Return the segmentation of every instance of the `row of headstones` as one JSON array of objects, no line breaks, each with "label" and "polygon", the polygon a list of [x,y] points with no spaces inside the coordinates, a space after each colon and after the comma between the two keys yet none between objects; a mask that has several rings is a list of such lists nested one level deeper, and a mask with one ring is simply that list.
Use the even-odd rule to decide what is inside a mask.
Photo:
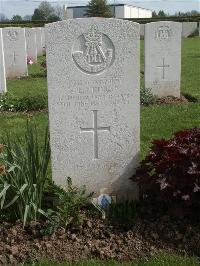
[{"label": "row of headstones", "polygon": [[[195,32],[198,28],[198,22],[184,22],[180,23],[182,24],[182,37],[185,38],[186,38]],[[145,24],[140,24],[140,35],[141,39],[144,39],[145,31]],[[200,32],[200,24],[199,26],[199,34]]]},{"label": "row of headstones", "polygon": [[[36,63],[37,61],[37,56],[41,56],[45,48],[45,39],[44,28],[24,28],[26,29],[18,28],[5,28],[2,30],[0,30],[0,60],[1,64],[0,69],[1,81],[0,92],[6,92],[6,81],[5,77],[12,78],[22,76],[28,74],[27,65],[27,55],[29,60],[31,60]],[[183,22],[181,31],[182,33],[182,37],[186,37],[195,31],[197,27],[197,22]],[[145,25],[141,23],[140,28],[140,37],[144,38],[145,32]],[[165,68],[168,67],[168,64],[165,65],[165,57],[160,66],[163,70],[163,78],[165,74]],[[151,86],[153,88],[152,84],[149,83],[147,78],[145,83],[147,87]],[[168,93],[165,89],[166,94],[162,94],[157,93],[157,89],[153,91],[160,96],[164,96]],[[175,96],[179,96],[179,93],[171,93]],[[144,69],[148,71],[148,66]],[[17,60],[17,57],[20,57],[20,60]],[[5,49],[2,49],[4,45]],[[145,76],[148,77],[147,73]],[[5,64],[5,69],[3,68]]]},{"label": "row of headstones", "polygon": [[28,70],[27,65],[28,61],[33,63],[37,63],[37,57],[42,55],[44,51],[45,47],[45,35],[44,28],[30,28],[10,27],[0,29],[0,92],[6,92],[6,78],[14,78],[28,75]]},{"label": "row of headstones", "polygon": [[[79,186],[86,185],[88,191],[98,194],[105,192],[118,198],[128,196],[135,197],[137,193],[130,178],[139,162],[140,140],[140,24],[117,19],[90,18],[69,20],[46,25],[46,33],[49,111],[53,178],[56,183],[65,186],[65,176],[73,177],[73,184]],[[146,87],[152,88],[156,94],[180,95],[181,47],[181,38],[182,24],[177,22],[156,22],[145,25],[145,82]],[[108,198],[101,195],[98,199],[105,203]]]},{"label": "row of headstones", "polygon": [[[181,37],[182,27],[181,23],[173,22],[153,22],[145,25],[145,87],[151,89],[153,94],[161,97],[170,95],[180,97],[180,85],[181,63]],[[37,56],[42,55],[45,44],[44,30],[41,28],[3,28],[0,32],[3,38],[0,38],[0,46],[1,74],[1,91],[6,91],[6,84],[5,77],[12,78],[27,75],[27,54],[35,62],[37,62]],[[154,29],[156,27],[160,27],[156,34],[155,36]],[[4,69],[4,62],[3,58],[5,58],[5,72]]]}]

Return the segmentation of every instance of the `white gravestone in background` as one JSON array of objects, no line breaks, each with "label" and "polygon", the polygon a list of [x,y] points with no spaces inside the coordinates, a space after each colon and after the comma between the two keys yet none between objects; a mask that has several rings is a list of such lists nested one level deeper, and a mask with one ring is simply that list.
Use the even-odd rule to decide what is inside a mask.
[{"label": "white gravestone in background", "polygon": [[48,83],[49,109],[52,158],[53,178],[57,184],[65,185],[65,177],[70,176],[74,184],[78,186],[86,185],[88,191],[99,193],[101,189],[106,189],[107,193],[115,195],[119,198],[128,196],[137,197],[137,189],[129,178],[137,165],[139,157],[140,141],[140,118],[139,89],[139,40],[140,36],[139,24],[123,20],[98,18],[86,18],[84,19],[72,19],[46,25],[46,32]]},{"label": "white gravestone in background", "polygon": [[152,93],[160,97],[171,96],[180,97],[180,89],[181,67],[181,30],[182,26],[181,23],[175,22],[161,22],[157,22],[149,23],[145,25],[145,87],[152,89]]},{"label": "white gravestone in background", "polygon": [[42,45],[43,51],[44,53],[46,49],[45,38],[45,28],[42,27],[41,29],[42,37]]},{"label": "white gravestone in background", "polygon": [[4,54],[3,41],[2,29],[0,29],[0,94],[5,92],[7,91],[6,86],[5,68],[4,58]]},{"label": "white gravestone in background", "polygon": [[25,30],[24,28],[14,27],[10,27],[6,28],[2,28],[3,34],[4,54],[5,60],[6,78],[13,78],[22,76],[26,76],[28,74],[27,63],[27,52],[26,47]]},{"label": "white gravestone in background", "polygon": [[193,33],[194,33],[194,32],[198,27],[198,23],[196,22],[183,22],[182,25],[182,37],[186,37],[185,38],[189,36]]},{"label": "white gravestone in background", "polygon": [[35,28],[36,30],[36,36],[37,50],[37,54],[38,56],[42,56],[43,54],[42,39],[42,32],[41,28],[37,27],[39,28]]},{"label": "white gravestone in background", "polygon": [[27,48],[27,54],[33,61],[35,64],[37,61],[37,53],[36,36],[36,32],[35,28],[25,28],[25,32]]}]

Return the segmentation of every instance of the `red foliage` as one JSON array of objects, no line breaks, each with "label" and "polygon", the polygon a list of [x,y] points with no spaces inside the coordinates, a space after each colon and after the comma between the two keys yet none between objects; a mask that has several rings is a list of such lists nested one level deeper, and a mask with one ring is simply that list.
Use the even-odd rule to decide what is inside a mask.
[{"label": "red foliage", "polygon": [[173,138],[169,140],[154,140],[150,153],[141,163],[140,167],[136,170],[136,174],[131,179],[139,184],[140,192],[141,197],[149,197],[168,204],[176,203],[178,202],[188,207],[194,204],[200,206],[200,128],[193,129],[177,132]]}]

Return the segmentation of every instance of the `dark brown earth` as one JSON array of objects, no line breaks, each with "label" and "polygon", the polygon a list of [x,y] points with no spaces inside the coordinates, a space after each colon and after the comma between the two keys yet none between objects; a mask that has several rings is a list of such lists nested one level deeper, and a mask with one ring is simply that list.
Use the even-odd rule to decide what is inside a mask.
[{"label": "dark brown earth", "polygon": [[179,104],[183,103],[182,104],[190,102],[187,98],[182,95],[181,94],[180,98],[179,98],[172,96],[168,96],[157,99],[156,102],[158,104]]},{"label": "dark brown earth", "polygon": [[77,260],[87,258],[114,259],[114,260],[123,261],[133,260],[140,257],[157,254],[162,251],[183,254],[195,255],[200,256],[200,225],[191,224],[186,220],[173,220],[168,216],[164,216],[156,220],[138,219],[132,227],[127,228],[121,225],[113,226],[108,224],[102,220],[94,218],[86,220],[83,224],[81,228],[67,230],[62,228],[52,235],[42,235],[40,231],[42,226],[41,224],[33,224],[24,230],[20,221],[14,224],[4,223],[0,224],[0,263],[5,265],[37,260],[47,258],[58,261],[69,260]]}]

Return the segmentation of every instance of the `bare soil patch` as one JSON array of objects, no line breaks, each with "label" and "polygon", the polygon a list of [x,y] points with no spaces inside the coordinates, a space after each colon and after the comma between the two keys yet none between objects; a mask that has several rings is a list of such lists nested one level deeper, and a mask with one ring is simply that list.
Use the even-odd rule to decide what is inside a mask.
[{"label": "bare soil patch", "polygon": [[127,261],[146,256],[160,253],[162,251],[174,253],[185,254],[200,256],[200,225],[195,225],[183,219],[177,220],[172,220],[168,215],[155,219],[138,219],[131,228],[121,225],[114,226],[108,224],[99,218],[87,219],[80,228],[76,228],[66,229],[62,228],[52,235],[42,235],[41,230],[45,224],[33,224],[27,228],[23,229],[20,221],[14,224],[6,223],[1,223],[0,228],[0,263],[4,265],[12,264],[16,264],[29,261],[36,261],[43,258],[47,258],[58,261],[68,260],[71,261],[87,258],[99,258],[105,260],[111,259],[119,261]]},{"label": "bare soil patch", "polygon": [[157,99],[156,103],[160,105],[163,104],[183,104],[191,102],[184,96],[182,95],[181,94],[180,98],[179,98],[172,96],[168,96]]}]

